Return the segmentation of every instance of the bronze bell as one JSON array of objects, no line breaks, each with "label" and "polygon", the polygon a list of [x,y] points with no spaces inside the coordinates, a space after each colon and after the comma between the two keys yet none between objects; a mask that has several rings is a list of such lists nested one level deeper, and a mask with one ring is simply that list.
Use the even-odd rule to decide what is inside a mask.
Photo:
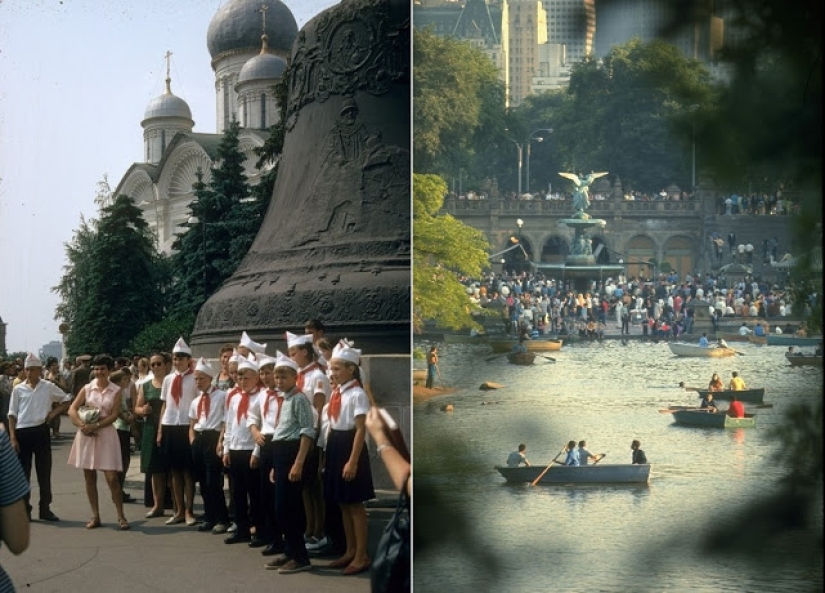
[{"label": "bronze bell", "polygon": [[283,350],[284,331],[300,329],[309,318],[322,319],[330,336],[348,338],[367,354],[409,354],[411,343],[410,314],[411,301],[410,90],[410,9],[407,0],[345,0],[306,23],[292,47],[285,141],[271,203],[256,239],[237,270],[199,310],[191,342],[196,355],[216,353],[222,344],[236,341],[242,330]]}]

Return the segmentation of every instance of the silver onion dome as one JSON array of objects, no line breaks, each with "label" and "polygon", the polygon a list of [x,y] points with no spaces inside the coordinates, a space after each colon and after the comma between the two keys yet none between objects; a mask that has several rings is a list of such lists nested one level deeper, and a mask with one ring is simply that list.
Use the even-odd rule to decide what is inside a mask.
[{"label": "silver onion dome", "polygon": [[262,18],[261,11],[262,3],[267,6],[264,32],[269,37],[271,49],[278,53],[289,54],[298,32],[297,24],[291,10],[281,0],[232,0],[218,9],[209,26],[207,34],[207,47],[213,59],[227,52],[247,50],[254,50],[260,47],[260,41],[262,30]]}]

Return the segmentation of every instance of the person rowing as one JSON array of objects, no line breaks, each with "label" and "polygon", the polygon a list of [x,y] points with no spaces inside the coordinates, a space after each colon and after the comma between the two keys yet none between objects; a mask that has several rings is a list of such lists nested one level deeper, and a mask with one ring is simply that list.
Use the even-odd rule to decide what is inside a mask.
[{"label": "person rowing", "polygon": [[711,413],[715,413],[719,410],[714,400],[713,392],[709,391],[704,397],[700,405],[700,409],[704,409]]},{"label": "person rowing", "polygon": [[604,454],[593,455],[586,447],[586,440],[581,440],[578,445],[579,447],[577,452],[578,454],[579,463],[582,467],[588,465],[588,460],[591,459],[596,463],[597,463],[606,455]]},{"label": "person rowing", "polygon": [[747,389],[746,385],[743,379],[739,376],[738,372],[734,371],[732,373],[732,377],[729,384],[729,389],[732,391],[743,391]]},{"label": "person rowing", "polygon": [[518,445],[518,450],[513,452],[509,454],[507,461],[507,467],[517,467],[523,463],[524,465],[529,467],[531,465],[525,454],[526,449],[526,445],[522,443]]},{"label": "person rowing", "polygon": [[732,395],[732,400],[726,412],[727,415],[734,418],[744,418],[745,414],[744,405],[738,400],[736,395]]}]

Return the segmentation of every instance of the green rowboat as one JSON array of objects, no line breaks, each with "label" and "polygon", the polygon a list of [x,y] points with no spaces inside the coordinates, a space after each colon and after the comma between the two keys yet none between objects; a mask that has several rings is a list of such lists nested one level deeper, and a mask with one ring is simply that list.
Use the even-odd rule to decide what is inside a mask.
[{"label": "green rowboat", "polygon": [[713,413],[705,411],[695,410],[678,410],[673,412],[673,417],[676,424],[699,427],[710,428],[753,428],[756,424],[756,419],[754,414],[746,414],[744,418],[733,418],[722,412]]}]

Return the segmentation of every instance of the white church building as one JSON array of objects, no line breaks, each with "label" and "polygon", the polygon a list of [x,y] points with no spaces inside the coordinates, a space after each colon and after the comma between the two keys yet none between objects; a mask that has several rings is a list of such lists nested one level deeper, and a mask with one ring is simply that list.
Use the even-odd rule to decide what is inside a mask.
[{"label": "white church building", "polygon": [[143,212],[143,216],[156,236],[158,249],[169,254],[176,233],[189,216],[188,206],[194,197],[192,188],[200,169],[205,184],[209,182],[211,168],[224,131],[235,117],[241,125],[239,147],[246,157],[246,175],[253,186],[260,180],[260,171],[254,168],[258,158],[253,149],[263,145],[269,134],[268,128],[279,121],[279,109],[272,87],[280,80],[286,68],[292,46],[298,32],[296,21],[288,7],[279,0],[231,0],[218,9],[208,28],[207,43],[215,76],[216,106],[216,133],[195,132],[191,110],[185,100],[173,94],[167,67],[166,92],[149,102],[142,121],[145,161],[132,164],[118,184],[113,195],[129,195]]}]

